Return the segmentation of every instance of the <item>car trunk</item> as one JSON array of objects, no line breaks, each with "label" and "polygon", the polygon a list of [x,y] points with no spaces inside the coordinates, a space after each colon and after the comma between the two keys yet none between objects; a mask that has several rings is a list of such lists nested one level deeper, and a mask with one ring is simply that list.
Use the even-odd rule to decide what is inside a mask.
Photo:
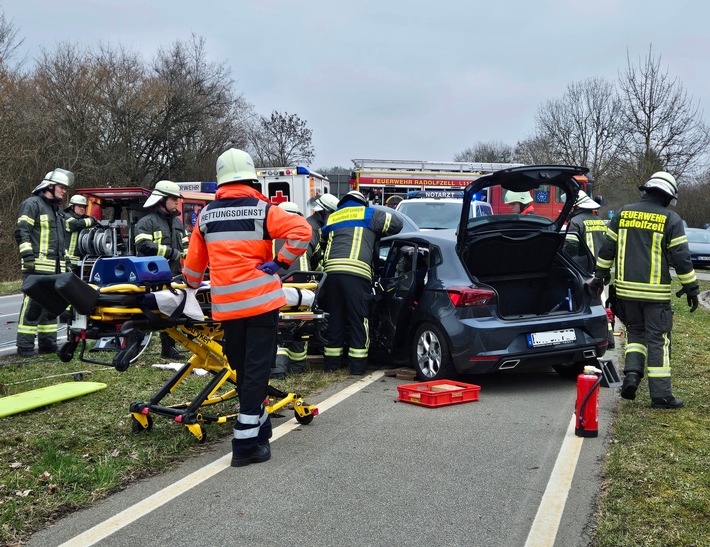
[{"label": "car trunk", "polygon": [[577,311],[581,305],[583,286],[581,276],[577,276],[560,258],[564,235],[554,232],[507,231],[478,234],[463,249],[460,255],[464,264],[475,281],[492,287],[497,292],[498,310],[501,317],[512,318],[558,314],[567,314]]}]

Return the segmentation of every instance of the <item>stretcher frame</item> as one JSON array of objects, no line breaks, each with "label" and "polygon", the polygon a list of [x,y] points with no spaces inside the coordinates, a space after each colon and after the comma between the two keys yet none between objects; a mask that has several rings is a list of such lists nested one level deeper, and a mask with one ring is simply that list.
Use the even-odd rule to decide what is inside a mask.
[{"label": "stretcher frame", "polygon": [[[120,284],[98,288],[100,298],[88,317],[74,313],[66,331],[68,339],[57,352],[64,363],[72,360],[78,347],[81,362],[111,366],[121,372],[126,371],[139,350],[142,333],[159,331],[165,333],[188,350],[191,355],[186,363],[172,375],[148,401],[137,401],[130,404],[133,432],[152,430],[154,415],[165,416],[182,425],[201,443],[206,440],[205,423],[225,423],[236,420],[238,413],[208,412],[209,406],[236,398],[236,371],[229,365],[221,344],[223,334],[221,323],[208,320],[198,321],[183,316],[173,319],[140,304],[144,296],[157,288],[131,284]],[[317,307],[317,295],[326,273],[320,272],[297,272],[313,280],[305,283],[287,282],[293,279],[293,274],[285,278],[284,286],[315,291],[314,305],[310,308],[286,306],[279,311],[279,335],[282,341],[301,340],[314,336],[321,338],[327,315]],[[299,393],[282,391],[269,384],[265,409],[271,414],[287,407],[293,409],[295,419],[302,424],[309,424],[318,413],[317,406],[306,403]],[[162,405],[164,397],[174,393],[192,372],[197,368],[207,370],[210,380],[192,400],[172,405]],[[118,349],[110,363],[87,356],[87,340],[95,340],[107,336],[115,336]],[[204,312],[211,307],[209,288],[206,284],[196,295]],[[175,291],[186,289],[185,284],[172,282],[169,286]]]}]

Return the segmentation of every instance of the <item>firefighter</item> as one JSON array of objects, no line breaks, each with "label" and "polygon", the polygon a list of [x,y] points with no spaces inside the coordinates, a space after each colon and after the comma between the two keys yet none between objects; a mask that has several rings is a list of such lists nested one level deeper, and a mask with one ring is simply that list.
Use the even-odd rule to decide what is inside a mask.
[{"label": "firefighter", "polygon": [[[186,252],[188,241],[184,224],[179,217],[180,213],[178,208],[180,195],[179,185],[171,181],[163,180],[156,183],[151,194],[142,208],[152,210],[140,219],[136,224],[134,240],[138,256],[163,256],[168,260],[173,276],[182,274],[180,260]],[[160,332],[161,346],[161,358],[179,361],[184,360],[184,355],[175,348],[175,341],[166,333]]]},{"label": "firefighter", "polygon": [[[606,234],[607,227],[603,220],[596,214],[592,212],[598,210],[600,205],[586,194],[584,190],[580,189],[576,198],[568,226],[568,232],[577,232],[582,240],[584,241],[594,257],[596,258]],[[611,317],[608,326],[608,348],[611,349],[615,348],[615,342],[612,323],[613,317]],[[606,302],[606,293],[604,297]]]},{"label": "firefighter", "polygon": [[71,268],[74,273],[79,276],[81,275],[79,262],[84,257],[79,254],[78,248],[79,234],[83,229],[100,226],[100,222],[97,219],[86,214],[87,207],[88,203],[86,197],[81,195],[74,195],[69,202],[69,206],[64,209],[66,219],[65,222],[65,228],[68,235],[66,254],[71,263]]},{"label": "firefighter", "polygon": [[324,348],[324,370],[333,372],[342,366],[346,332],[349,327],[348,363],[351,374],[362,375],[366,371],[369,343],[368,320],[370,302],[372,298],[373,256],[377,241],[381,236],[399,233],[403,226],[401,219],[391,213],[369,207],[365,196],[357,191],[350,191],[340,200],[337,209],[331,214],[322,230],[323,237],[326,241],[323,266],[327,274],[323,290],[325,294],[324,308],[330,313],[325,336],[327,342]]},{"label": "firefighter", "polygon": [[529,192],[520,192],[506,191],[504,198],[504,203],[509,205],[511,213],[528,214],[535,214],[532,197],[531,197]]},{"label": "firefighter", "polygon": [[[278,346],[275,363],[270,375],[272,379],[282,379],[287,372],[294,373],[300,373],[304,371],[307,363],[307,342],[301,341],[289,341]],[[308,249],[302,254],[287,268],[282,268],[277,272],[282,279],[297,271],[309,271],[311,247],[309,243]],[[293,202],[282,202],[278,206],[291,214],[303,216],[298,205]],[[276,255],[286,241],[283,240],[274,240],[272,252]],[[306,277],[295,275],[290,278],[297,283],[309,281]]]},{"label": "firefighter", "polygon": [[691,261],[683,221],[677,213],[667,208],[677,200],[677,184],[675,178],[667,172],[656,172],[639,189],[645,192],[638,203],[623,206],[611,220],[597,260],[594,279],[590,283],[591,289],[599,294],[609,278],[610,267],[615,266],[615,283],[620,319],[625,323],[628,337],[625,352],[624,380],[621,391],[622,398],[633,400],[646,365],[648,372],[649,389],[653,408],[680,408],[684,402],[672,394],[670,357],[672,324],[670,259],[682,286],[677,297],[685,293],[691,313],[697,309],[699,286]]},{"label": "firefighter", "polygon": [[[23,281],[30,275],[48,275],[67,272],[67,260],[65,252],[65,236],[64,215],[60,207],[68,188],[74,183],[74,173],[57,167],[46,174],[44,178],[34,189],[31,196],[21,203],[15,230],[15,236],[21,258],[21,268]],[[36,337],[40,354],[56,353],[57,349],[57,318],[45,310],[36,302],[25,295],[20,313],[16,339],[17,355],[24,357],[30,357],[36,354],[34,348]]]},{"label": "firefighter", "polygon": [[328,217],[338,206],[338,198],[330,193],[326,193],[309,200],[309,205],[313,212],[310,216],[306,218],[312,229],[313,233],[309,247],[310,259],[310,266],[313,271],[318,271],[322,270],[322,264],[323,250],[320,245],[321,235],[322,229],[326,222]]},{"label": "firefighter", "polygon": [[[224,332],[224,351],[230,365],[236,372],[237,392],[240,404],[232,441],[232,467],[267,461],[270,457],[271,420],[263,404],[267,396],[269,374],[276,358],[279,308],[287,304],[280,280],[275,274],[283,267],[287,267],[306,251],[311,237],[311,228],[302,216],[290,214],[272,204],[252,185],[258,180],[252,159],[247,152],[233,148],[220,155],[216,164],[218,188],[214,200],[203,209],[193,232],[183,270],[186,281],[191,287],[199,287],[209,264],[213,321],[221,321]],[[272,240],[277,238],[286,240],[277,255],[273,255]]]}]

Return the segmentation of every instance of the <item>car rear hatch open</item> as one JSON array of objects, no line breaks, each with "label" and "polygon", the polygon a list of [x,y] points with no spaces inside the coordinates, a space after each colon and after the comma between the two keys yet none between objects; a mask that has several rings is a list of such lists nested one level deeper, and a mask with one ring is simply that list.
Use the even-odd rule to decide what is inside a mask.
[{"label": "car rear hatch open", "polygon": [[[573,177],[587,173],[587,168],[567,166],[522,166],[499,171],[479,178],[466,188],[457,237],[457,253],[474,281],[491,287],[497,292],[499,316],[510,318],[537,316],[552,313],[570,313],[578,310],[584,298],[582,277],[559,257],[566,237],[561,230],[571,211],[580,186]],[[505,200],[507,191],[527,202],[525,195],[529,195],[532,206],[549,204],[552,185],[561,189],[553,195],[565,196],[560,200],[558,213],[551,215],[513,213]],[[469,218],[469,209],[472,199],[484,195],[501,197],[491,216]]]}]

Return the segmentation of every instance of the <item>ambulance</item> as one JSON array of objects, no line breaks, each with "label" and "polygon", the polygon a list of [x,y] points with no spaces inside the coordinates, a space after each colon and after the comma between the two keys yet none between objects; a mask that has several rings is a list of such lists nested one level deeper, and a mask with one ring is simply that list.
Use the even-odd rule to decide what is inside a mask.
[{"label": "ambulance", "polygon": [[275,205],[288,201],[296,203],[299,207],[304,216],[309,216],[311,207],[309,203],[316,197],[325,193],[331,193],[330,182],[327,177],[300,165],[284,167],[264,167],[256,169],[258,182],[253,185]]}]

